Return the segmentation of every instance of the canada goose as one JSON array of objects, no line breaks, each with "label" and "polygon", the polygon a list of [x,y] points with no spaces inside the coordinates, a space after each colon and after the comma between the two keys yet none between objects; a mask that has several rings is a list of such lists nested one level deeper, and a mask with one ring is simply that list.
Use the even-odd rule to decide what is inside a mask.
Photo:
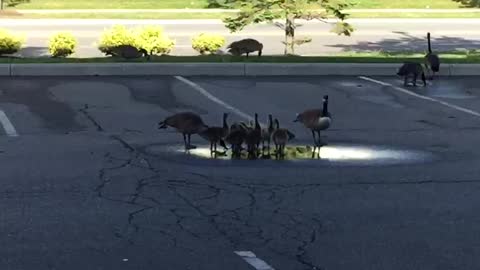
[{"label": "canada goose", "polygon": [[[328,95],[324,95],[323,100],[323,109],[313,109],[307,110],[297,115],[297,116],[294,122],[301,122],[307,128],[311,130],[314,142],[314,146],[319,146],[321,145],[320,141],[321,139],[320,135],[320,131],[328,129],[330,127],[332,120],[330,112],[328,110]],[[315,130],[318,135],[318,142],[315,136]]]},{"label": "canada goose", "polygon": [[427,33],[428,48],[428,52],[425,57],[425,60],[428,71],[429,69],[432,73],[432,74],[430,78],[432,81],[435,74],[435,72],[439,72],[440,65],[440,61],[439,56],[433,53],[431,48],[431,44],[430,33]]},{"label": "canada goose", "polygon": [[217,143],[221,143],[219,144],[226,150],[228,149],[223,139],[228,135],[229,128],[227,122],[228,113],[224,113],[223,116],[223,127],[209,127],[205,130],[199,133],[200,136],[210,142],[210,150],[211,154],[216,153],[217,153]]},{"label": "canada goose", "polygon": [[275,119],[275,129],[272,134],[272,139],[275,145],[275,151],[277,156],[279,155],[283,157],[285,154],[285,147],[286,143],[296,137],[295,136],[295,135],[288,130],[284,128],[280,128],[278,119]]},{"label": "canada goose", "polygon": [[245,141],[247,145],[247,150],[249,154],[249,156],[253,157],[257,157],[257,153],[262,137],[261,127],[258,121],[258,115],[259,114],[255,113],[255,124],[253,129],[249,130],[245,139]]},{"label": "canada goose", "polygon": [[273,122],[271,113],[270,115],[269,113],[268,118],[269,118],[268,123],[268,127],[262,129],[262,154],[264,153],[265,147],[265,141],[267,144],[267,153],[270,153],[270,148],[271,136],[274,130]]},{"label": "canada goose", "polygon": [[251,128],[248,123],[242,122],[234,122],[230,127],[228,135],[225,138],[225,140],[230,146],[231,144],[232,154],[240,154],[243,149],[242,145],[245,139],[246,135],[251,129]]},{"label": "canada goose", "polygon": [[242,128],[237,128],[239,129],[231,129],[230,133],[225,137],[225,141],[229,144],[231,145],[232,155],[232,157],[240,157],[242,149],[242,144],[243,144],[245,140],[247,135],[247,131]]},{"label": "canada goose", "polygon": [[405,62],[399,69],[397,73],[397,75],[405,77],[404,78],[404,86],[407,86],[408,82],[408,78],[411,74],[412,76],[412,82],[413,86],[416,86],[416,82],[418,77],[418,75],[420,75],[423,83],[424,88],[427,84],[426,83],[425,73],[421,64],[416,62]]},{"label": "canada goose", "polygon": [[233,54],[231,55],[239,56],[245,53],[248,59],[249,53],[253,52],[258,51],[258,57],[262,56],[263,44],[256,40],[255,39],[247,38],[248,39],[243,39],[238,41],[232,42],[227,48],[229,53]]},{"label": "canada goose", "polygon": [[203,121],[199,115],[192,112],[182,112],[170,116],[158,124],[158,129],[164,129],[169,126],[174,128],[183,135],[184,139],[185,146],[185,150],[191,149],[195,149],[197,147],[191,144],[191,135],[200,133],[209,128],[205,125]]},{"label": "canada goose", "polygon": [[120,45],[114,47],[108,48],[107,52],[104,54],[108,55],[121,57],[127,59],[131,59],[143,57],[146,57],[147,60],[150,60],[150,56],[148,52],[145,49],[141,48],[139,49],[133,46],[129,45]]}]

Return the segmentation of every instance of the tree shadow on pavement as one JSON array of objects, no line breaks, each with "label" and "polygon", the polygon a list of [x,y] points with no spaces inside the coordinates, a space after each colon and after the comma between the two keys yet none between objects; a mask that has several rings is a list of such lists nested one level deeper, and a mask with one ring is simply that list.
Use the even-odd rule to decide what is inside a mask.
[{"label": "tree shadow on pavement", "polygon": [[[409,35],[408,33],[396,31],[392,33],[399,34],[398,38],[386,38],[376,42],[362,41],[355,44],[344,44],[328,45],[329,47],[340,48],[344,51],[377,51],[400,52],[425,52],[428,50],[426,37],[420,37]],[[431,40],[432,44],[432,50],[437,52],[454,51],[471,50],[480,48],[480,40],[475,40],[457,37],[437,36],[432,36]]]},{"label": "tree shadow on pavement", "polygon": [[32,57],[50,57],[50,55],[47,47],[33,47],[29,46],[31,47],[24,47],[20,49],[20,51],[15,54],[15,56],[31,58]]}]

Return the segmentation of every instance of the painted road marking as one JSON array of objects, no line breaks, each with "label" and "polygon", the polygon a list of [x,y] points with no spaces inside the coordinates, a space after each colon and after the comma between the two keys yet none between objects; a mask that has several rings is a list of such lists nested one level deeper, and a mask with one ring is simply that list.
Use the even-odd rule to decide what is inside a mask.
[{"label": "painted road marking", "polygon": [[18,136],[18,134],[12,123],[10,121],[7,116],[3,110],[0,110],[0,122],[2,125],[7,135],[10,136],[14,137]]},{"label": "painted road marking", "polygon": [[[199,92],[206,97],[212,101],[230,110],[239,116],[244,118],[248,120],[253,120],[255,119],[251,116],[234,107],[227,103],[219,99],[210,93],[199,85],[181,76],[173,76],[177,79],[192,87],[195,90]],[[260,122],[259,121],[260,125],[266,126],[265,125],[265,124]]]},{"label": "painted road marking", "polygon": [[274,268],[273,268],[264,261],[257,257],[256,256],[253,252],[249,251],[236,251],[233,253],[235,253],[247,262],[248,264],[252,265],[255,269],[260,270],[274,270]]},{"label": "painted road marking", "polygon": [[380,81],[367,77],[363,76],[359,76],[359,78],[368,81],[381,85],[391,87],[396,90],[409,95],[425,100],[440,104],[453,109],[469,114],[475,116],[480,117],[480,113],[463,107],[459,106],[443,101],[433,98],[414,93],[406,89],[393,85],[392,84]]}]

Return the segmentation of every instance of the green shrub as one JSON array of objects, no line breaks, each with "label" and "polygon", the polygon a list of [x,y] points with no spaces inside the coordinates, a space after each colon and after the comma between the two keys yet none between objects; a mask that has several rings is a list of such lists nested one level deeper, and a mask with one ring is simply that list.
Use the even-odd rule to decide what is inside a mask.
[{"label": "green shrub", "polygon": [[61,32],[54,34],[50,39],[48,45],[49,53],[54,57],[65,57],[70,55],[74,53],[77,43],[77,41],[73,34],[69,32]]},{"label": "green shrub", "polygon": [[121,45],[130,45],[139,49],[141,48],[146,50],[152,55],[158,55],[169,54],[175,45],[175,42],[169,38],[164,32],[162,27],[158,26],[146,26],[137,28],[133,30],[121,25],[116,25],[109,29],[105,30],[99,41],[98,47],[101,52],[106,53],[109,48]]},{"label": "green shrub", "polygon": [[101,52],[106,53],[109,48],[121,45],[129,45],[137,47],[136,40],[133,32],[122,25],[114,25],[113,27],[104,31],[101,36],[98,44],[98,48]]},{"label": "green shrub", "polygon": [[192,39],[192,48],[197,51],[201,54],[208,54],[208,53],[212,54],[214,53],[223,46],[224,46],[226,41],[224,37],[220,35],[216,34],[212,34],[202,33],[201,34],[197,36]]},{"label": "green shrub", "polygon": [[21,48],[24,42],[24,38],[15,35],[4,29],[0,29],[0,55],[11,54],[18,52]]},{"label": "green shrub", "polygon": [[169,54],[175,45],[175,41],[169,38],[164,32],[162,27],[158,26],[146,26],[142,28],[138,28],[135,34],[136,36],[136,44],[141,48],[145,49],[151,55],[164,55]]}]

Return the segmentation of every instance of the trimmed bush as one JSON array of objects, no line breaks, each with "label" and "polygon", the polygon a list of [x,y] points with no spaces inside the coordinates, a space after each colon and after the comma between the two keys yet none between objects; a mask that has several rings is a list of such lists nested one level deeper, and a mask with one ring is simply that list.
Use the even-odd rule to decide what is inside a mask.
[{"label": "trimmed bush", "polygon": [[158,26],[145,26],[145,27],[137,29],[136,34],[136,43],[139,47],[144,49],[151,55],[165,55],[169,54],[175,45],[175,41],[169,38],[164,32],[162,27]]},{"label": "trimmed bush", "polygon": [[106,53],[109,48],[121,45],[129,45],[140,49],[144,49],[151,55],[162,55],[169,54],[176,43],[168,37],[164,32],[162,27],[158,26],[146,26],[137,28],[133,30],[129,29],[122,25],[116,25],[109,29],[105,30],[99,41],[98,47],[101,52]]},{"label": "trimmed bush", "polygon": [[207,54],[213,54],[222,47],[224,46],[226,41],[224,37],[220,35],[216,34],[215,34],[202,33],[192,39],[192,48],[197,51],[202,55]]},{"label": "trimmed bush", "polygon": [[18,52],[21,48],[24,42],[23,38],[19,36],[17,36],[4,29],[0,29],[0,55],[11,54]]},{"label": "trimmed bush", "polygon": [[54,57],[65,57],[70,55],[74,53],[77,43],[77,41],[73,34],[69,32],[61,32],[54,34],[50,39],[48,45],[49,53]]},{"label": "trimmed bush", "polygon": [[130,45],[136,47],[138,47],[136,43],[135,36],[133,32],[122,25],[114,25],[113,27],[104,31],[101,36],[98,45],[98,49],[105,54],[108,50],[108,48],[115,47],[121,45]]}]

